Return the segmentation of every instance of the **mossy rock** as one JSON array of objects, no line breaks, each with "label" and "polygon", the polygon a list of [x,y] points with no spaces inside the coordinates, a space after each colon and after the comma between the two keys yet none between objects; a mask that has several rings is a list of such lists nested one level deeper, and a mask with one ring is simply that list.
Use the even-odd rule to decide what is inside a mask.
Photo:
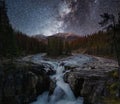
[{"label": "mossy rock", "polygon": [[76,66],[65,66],[65,70],[72,70],[76,68]]},{"label": "mossy rock", "polygon": [[109,96],[114,97],[116,97],[118,92],[119,86],[119,82],[117,81],[110,83],[106,85],[106,87],[109,92]]},{"label": "mossy rock", "polygon": [[114,70],[110,72],[109,71],[109,76],[115,79],[118,79],[119,78],[118,71],[119,70]]},{"label": "mossy rock", "polygon": [[120,99],[116,98],[110,98],[112,97],[108,98],[103,98],[103,104],[120,104]]}]

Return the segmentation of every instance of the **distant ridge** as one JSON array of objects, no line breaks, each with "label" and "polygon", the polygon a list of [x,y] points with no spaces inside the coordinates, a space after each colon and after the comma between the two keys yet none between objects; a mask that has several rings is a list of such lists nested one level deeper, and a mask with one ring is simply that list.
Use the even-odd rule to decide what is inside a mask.
[{"label": "distant ridge", "polygon": [[31,36],[37,39],[41,42],[47,43],[47,36],[40,34],[36,34],[38,35]]},{"label": "distant ridge", "polygon": [[81,36],[78,35],[73,33],[58,33],[50,36],[46,36],[41,34],[34,35],[33,37],[37,39],[41,42],[47,43],[47,39],[51,37],[59,37],[65,39],[65,40],[70,42],[76,40],[80,38]]},{"label": "distant ridge", "polygon": [[80,38],[80,36],[73,33],[59,33],[55,34],[51,36],[48,37],[60,37],[67,40],[68,41],[76,40],[76,39]]}]

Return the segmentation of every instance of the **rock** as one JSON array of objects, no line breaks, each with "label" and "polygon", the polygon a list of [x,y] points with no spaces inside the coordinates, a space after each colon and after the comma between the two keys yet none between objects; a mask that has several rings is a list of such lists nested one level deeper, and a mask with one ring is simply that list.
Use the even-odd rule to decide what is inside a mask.
[{"label": "rock", "polygon": [[76,68],[75,66],[69,66],[65,65],[65,70],[72,70]]},{"label": "rock", "polygon": [[9,100],[12,104],[16,104],[17,102],[15,98],[16,94],[15,88],[14,77],[12,74],[10,74],[6,76],[5,79],[4,83],[3,96],[4,94],[3,99],[3,103],[7,104]]},{"label": "rock", "polygon": [[96,102],[98,102],[99,97],[103,95],[103,92],[105,88],[105,83],[108,78],[107,74],[102,72],[93,71],[89,70],[90,71],[86,70],[80,70],[82,71],[74,72],[69,72],[64,75],[64,80],[68,83],[69,83],[70,86],[76,97],[80,96],[83,97],[84,97],[84,104],[96,104]]},{"label": "rock", "polygon": [[48,74],[44,68],[44,66],[39,65],[37,66],[30,67],[32,68],[30,70],[37,75],[38,80],[37,83],[36,87],[37,93],[37,95],[39,95],[44,92],[44,91],[49,90],[50,80],[49,76],[48,75]]},{"label": "rock", "polygon": [[70,72],[71,73],[67,72],[69,73],[65,74],[64,79],[67,83],[69,83],[70,86],[76,97],[80,96],[81,95],[80,91],[81,91],[84,80],[83,78],[79,78],[72,73]]},{"label": "rock", "polygon": [[[37,76],[33,73],[30,71],[23,71],[16,69],[15,69],[14,73],[13,71],[8,72],[6,76],[5,77],[4,86],[3,95],[4,93],[3,102],[6,104],[8,103],[9,100],[12,104],[14,104],[28,103],[28,102],[33,100],[36,95],[36,90],[37,80]],[[17,70],[17,73],[16,71]]]},{"label": "rock", "polygon": [[3,91],[3,86],[4,78],[4,74],[3,69],[1,63],[0,66],[0,104],[2,104]]},{"label": "rock", "polygon": [[36,98],[36,91],[37,93],[36,89],[37,91],[36,87],[38,83],[38,76],[35,75],[37,74],[33,74],[35,73],[28,71],[30,72],[25,73],[23,77],[23,81],[24,79],[23,84],[23,88],[24,92],[23,90],[25,98],[28,98],[24,100],[26,101],[24,102],[28,103],[33,100],[34,100],[35,96]]},{"label": "rock", "polygon": [[[39,63],[39,65],[38,64],[36,68],[34,68],[34,70],[31,71],[34,71],[37,74],[37,71],[38,73],[40,72],[39,70],[42,69],[41,71],[46,73],[47,75],[52,75],[55,74],[56,72],[55,70],[53,70],[54,69],[50,64],[47,63]],[[35,71],[36,71],[36,72]],[[39,71],[39,72],[38,71]]]},{"label": "rock", "polygon": [[[118,90],[118,86],[119,86],[117,81],[118,77],[118,73],[117,75],[116,70],[118,70],[117,66],[118,66],[116,61],[111,60],[97,57],[94,57],[94,60],[88,63],[84,63],[84,64],[71,70],[64,75],[64,78],[65,82],[69,83],[70,86],[76,97],[80,96],[84,98],[84,104],[97,104],[101,103],[100,98],[103,97],[107,96],[111,97],[112,96],[116,97]],[[70,65],[69,68],[67,69],[70,69]]]},{"label": "rock", "polygon": [[90,79],[86,79],[83,84],[83,87],[81,91],[81,96],[83,96],[85,100],[84,101],[85,104],[90,104],[88,103],[93,104],[95,104],[97,101],[98,103],[98,101],[100,97],[101,95],[102,97],[102,92],[103,92],[105,85],[104,87],[105,81],[99,80]]},{"label": "rock", "polygon": [[0,66],[0,70],[0,100],[0,104],[8,104],[10,102],[12,104],[27,104],[35,100],[37,96],[44,92],[45,91],[49,90],[50,83],[50,79],[45,71],[44,72],[43,66],[35,64],[30,64],[22,62],[18,63],[19,62],[8,62],[10,63],[5,63],[3,64],[3,68],[2,70]]},{"label": "rock", "polygon": [[44,68],[44,69],[48,75],[53,75],[57,72],[54,70],[52,69],[54,69],[53,66],[49,65],[51,64],[45,63],[43,64]]},{"label": "rock", "polygon": [[49,91],[49,95],[52,95],[56,87],[56,81],[55,80],[51,80],[50,82]]},{"label": "rock", "polygon": [[48,76],[44,75],[43,76],[39,75],[38,78],[37,86],[36,87],[37,91],[37,95],[39,95],[43,93],[45,91],[49,90],[50,82],[50,78]]},{"label": "rock", "polygon": [[48,75],[53,75],[57,72],[55,70],[51,69],[50,68],[47,72]]}]

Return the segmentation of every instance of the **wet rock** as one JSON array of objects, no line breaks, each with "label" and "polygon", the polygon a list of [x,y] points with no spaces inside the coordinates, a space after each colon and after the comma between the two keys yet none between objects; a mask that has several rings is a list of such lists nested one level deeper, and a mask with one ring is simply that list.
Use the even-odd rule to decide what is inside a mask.
[{"label": "wet rock", "polygon": [[53,66],[49,65],[51,64],[45,63],[39,63],[39,67],[42,67],[39,69],[43,69],[41,70],[46,71],[44,72],[48,75],[53,75],[57,72],[56,71],[52,69],[54,69]]},{"label": "wet rock", "polygon": [[44,91],[49,90],[50,80],[50,79],[47,72],[46,71],[44,66],[38,65],[39,66],[35,66],[31,68],[31,71],[36,74],[38,79],[36,87],[37,93],[37,95],[39,95],[44,92]]},{"label": "wet rock", "polygon": [[100,97],[100,96],[104,95],[102,94],[105,87],[105,81],[92,79],[86,79],[83,84],[83,87],[81,91],[81,96],[83,96],[85,100],[84,101],[85,104],[90,104],[88,103],[92,104],[96,104],[96,101],[97,103]]},{"label": "wet rock", "polygon": [[9,104],[7,103],[16,104],[27,104],[35,100],[38,95],[47,90],[49,90],[50,79],[47,74],[43,69],[43,66],[35,64],[21,63],[16,62],[12,63],[11,62],[9,63],[4,63],[3,65],[3,69],[0,68],[0,100],[0,104]]},{"label": "wet rock", "polygon": [[76,97],[80,96],[81,95],[80,92],[81,91],[84,80],[85,79],[80,78],[77,78],[72,72],[70,75],[69,71],[66,75],[65,73],[64,80],[68,83],[69,83],[70,86]]},{"label": "wet rock", "polygon": [[48,75],[53,75],[57,72],[55,70],[51,69],[50,68],[47,72]]},{"label": "wet rock", "polygon": [[51,80],[50,82],[49,91],[49,95],[52,95],[56,87],[56,81],[55,80]]},{"label": "wet rock", "polygon": [[[8,100],[9,101],[13,104],[18,104],[27,103],[33,100],[36,95],[36,90],[37,80],[37,76],[33,73],[30,71],[22,71],[21,73],[21,70],[18,71],[16,68],[15,71],[13,71],[8,72],[6,76],[5,77],[4,83],[3,96],[4,94],[3,99],[3,103],[8,104]],[[17,73],[16,71],[17,70]]]},{"label": "wet rock", "polygon": [[37,86],[36,87],[37,91],[37,95],[39,95],[45,91],[49,90],[50,80],[50,78],[49,77],[45,75],[43,76],[39,75],[38,78]]},{"label": "wet rock", "polygon": [[98,102],[99,97],[103,95],[103,93],[105,86],[105,82],[107,81],[108,77],[106,73],[90,71],[86,70],[80,70],[82,71],[74,72],[76,71],[72,72],[69,72],[64,75],[64,80],[68,83],[69,83],[70,86],[76,97],[80,96],[84,97],[84,104],[96,104],[96,102]]},{"label": "wet rock", "polygon": [[[113,73],[113,71],[117,70],[117,66],[118,66],[116,61],[111,60],[97,57],[94,57],[94,60],[90,62],[86,63],[78,67],[71,69],[70,67],[72,66],[67,67],[67,69],[70,69],[70,72],[69,72],[64,75],[64,79],[70,86],[76,97],[80,96],[84,97],[84,104],[97,104],[102,102],[99,99],[103,96],[108,96],[106,97],[113,95],[115,96],[117,94],[115,93],[117,90],[118,92],[116,79],[118,78],[116,73]],[[111,75],[108,74],[112,72],[112,75],[110,74]]]},{"label": "wet rock", "polygon": [[65,65],[65,70],[72,70],[76,68],[75,66],[69,66]]}]

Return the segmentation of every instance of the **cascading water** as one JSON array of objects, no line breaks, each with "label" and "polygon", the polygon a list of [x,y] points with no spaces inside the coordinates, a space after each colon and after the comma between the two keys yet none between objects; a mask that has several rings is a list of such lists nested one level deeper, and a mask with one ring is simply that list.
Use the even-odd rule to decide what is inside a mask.
[{"label": "cascading water", "polygon": [[34,59],[34,63],[35,62],[39,63],[37,62],[47,63],[54,67],[54,70],[56,70],[56,74],[51,76],[50,76],[52,80],[56,80],[56,87],[52,95],[49,95],[49,92],[45,92],[37,98],[37,101],[30,104],[83,104],[83,99],[80,97],[76,99],[69,85],[70,84],[65,83],[63,79],[63,75],[66,73],[64,69],[64,66],[59,62],[53,62],[49,61],[39,60],[38,59],[36,56]]},{"label": "cascading water", "polygon": [[44,58],[45,54],[37,54],[39,55],[29,56],[22,59],[25,61],[32,62],[38,64],[43,64],[45,67],[46,65],[45,70],[47,71],[49,70],[48,66],[52,67],[53,70],[56,70],[56,74],[52,75],[50,75],[50,77],[52,80],[56,80],[53,82],[56,82],[56,89],[55,87],[54,91],[52,95],[49,95],[49,92],[45,92],[36,99],[38,100],[30,104],[83,104],[83,98],[80,97],[76,99],[68,83],[65,83],[63,77],[66,72],[67,72],[64,67],[65,66],[78,67],[82,67],[82,65],[93,60],[93,58],[89,56],[85,55],[77,54],[72,55],[74,56],[68,56],[70,57],[55,60],[55,59]]}]

